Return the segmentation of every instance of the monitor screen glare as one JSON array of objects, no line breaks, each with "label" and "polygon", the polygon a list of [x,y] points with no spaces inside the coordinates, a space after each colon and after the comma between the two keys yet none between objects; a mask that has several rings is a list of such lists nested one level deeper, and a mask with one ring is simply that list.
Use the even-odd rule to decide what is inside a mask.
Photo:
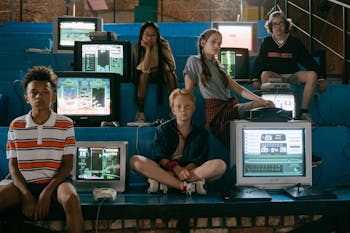
[{"label": "monitor screen glare", "polygon": [[111,99],[110,80],[107,78],[101,78],[97,79],[85,77],[77,78],[61,77],[58,79],[57,98],[57,113],[64,115],[108,115],[111,113],[110,104]]},{"label": "monitor screen glare", "polygon": [[60,38],[59,42],[60,46],[74,46],[74,42],[77,41],[90,41],[89,32],[93,32],[96,31],[96,24],[93,22],[88,22],[80,21],[82,22],[77,21],[77,22],[62,21],[59,26],[60,28]]},{"label": "monitor screen glare", "polygon": [[124,59],[123,48],[123,44],[82,44],[82,65],[83,71],[102,72],[110,72],[117,73],[123,75],[124,71],[123,70],[124,66],[123,57]]},{"label": "monitor screen glare", "polygon": [[253,40],[253,36],[252,27],[244,25],[219,25],[219,28],[218,28],[222,35],[222,47],[233,47],[248,48],[249,52],[253,50],[253,46],[252,42]]}]

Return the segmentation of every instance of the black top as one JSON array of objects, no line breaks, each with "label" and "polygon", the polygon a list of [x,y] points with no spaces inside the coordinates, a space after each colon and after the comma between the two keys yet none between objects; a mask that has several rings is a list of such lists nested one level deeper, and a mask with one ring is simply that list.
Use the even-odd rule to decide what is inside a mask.
[{"label": "black top", "polygon": [[300,40],[290,35],[285,42],[280,48],[271,36],[264,38],[264,39],[261,45],[260,50],[255,62],[254,71],[255,78],[260,79],[262,71],[271,71],[280,74],[292,74],[300,70],[300,66],[299,65],[303,66],[307,70],[315,71],[318,75],[319,79],[325,77],[321,77],[320,68],[316,61],[314,60]]}]

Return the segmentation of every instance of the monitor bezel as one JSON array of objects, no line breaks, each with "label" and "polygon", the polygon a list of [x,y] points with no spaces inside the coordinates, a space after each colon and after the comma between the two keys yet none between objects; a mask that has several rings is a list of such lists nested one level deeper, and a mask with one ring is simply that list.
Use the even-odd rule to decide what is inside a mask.
[{"label": "monitor bezel", "polygon": [[[74,123],[74,126],[91,127],[99,127],[103,121],[111,122],[112,121],[120,121],[121,117],[120,110],[121,103],[121,99],[120,90],[121,92],[120,83],[120,76],[114,73],[96,72],[97,73],[90,72],[68,71],[57,71],[55,73],[57,77],[57,84],[59,78],[97,78],[101,79],[102,78],[106,78],[110,80],[110,109],[111,111],[109,115],[97,115],[85,114],[77,115],[63,114],[72,119]],[[57,110],[58,98],[53,105],[54,111],[58,113]]]},{"label": "monitor bezel", "polygon": [[60,45],[61,36],[61,32],[60,25],[63,22],[91,22],[95,24],[95,31],[102,31],[103,29],[103,18],[97,17],[86,17],[66,16],[55,16],[57,17],[53,17],[53,53],[73,53],[74,51],[74,45],[70,46],[66,46]]},{"label": "monitor bezel", "polygon": [[[220,26],[243,26],[251,28],[252,39],[251,44],[251,50],[247,49],[249,50],[249,56],[256,56],[258,53],[258,26],[256,21],[217,21],[212,23],[212,27],[220,31],[223,34],[220,30]],[[234,44],[227,46],[223,44],[224,47],[239,47],[238,45]]]},{"label": "monitor bezel", "polygon": [[[121,78],[120,82],[124,83],[131,82],[131,43],[128,41],[102,40],[104,41],[77,41],[75,42],[74,51],[74,70],[76,71],[89,72],[95,72],[93,71],[83,71],[82,62],[83,57],[82,56],[82,47],[85,45],[105,45],[103,44],[110,45],[114,45],[114,44],[123,46],[123,75],[119,74]],[[113,73],[108,71],[107,71],[106,73]]]},{"label": "monitor bezel", "polygon": [[[128,151],[128,141],[76,141],[76,153],[73,164],[72,175],[73,183],[78,193],[79,192],[92,192],[95,187],[104,188],[112,188],[119,192],[124,192],[126,188],[127,165]],[[79,147],[91,147],[120,148],[120,180],[99,180],[87,179],[85,180],[77,178],[77,164],[78,156],[77,152]]]},{"label": "monitor bezel", "polygon": [[[253,186],[262,189],[281,189],[298,185],[312,186],[312,129],[311,122],[294,120],[287,122],[253,122],[242,120],[230,121],[230,162],[231,168],[236,169],[236,186]],[[291,129],[296,128],[304,130],[304,135],[305,176],[295,176],[285,177],[281,176],[261,177],[244,177],[242,170],[243,168],[243,140],[242,135],[243,129],[254,129],[254,128],[285,129]]]}]

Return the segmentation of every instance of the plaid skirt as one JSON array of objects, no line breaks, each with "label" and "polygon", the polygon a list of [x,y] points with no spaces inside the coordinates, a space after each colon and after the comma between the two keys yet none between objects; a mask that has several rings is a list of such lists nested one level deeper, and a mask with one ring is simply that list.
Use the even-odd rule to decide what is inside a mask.
[{"label": "plaid skirt", "polygon": [[233,97],[228,100],[224,101],[225,100],[213,99],[205,99],[206,113],[206,125],[211,131],[214,134],[222,141],[227,148],[229,148],[229,144],[230,142],[229,138],[230,134],[229,130],[230,124],[230,120],[239,119],[239,114],[237,105],[238,101],[236,97]]}]

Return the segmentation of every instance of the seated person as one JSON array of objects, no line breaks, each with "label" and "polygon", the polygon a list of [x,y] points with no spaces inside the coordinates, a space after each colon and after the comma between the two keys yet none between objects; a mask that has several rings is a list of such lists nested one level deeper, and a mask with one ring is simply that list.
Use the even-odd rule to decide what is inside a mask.
[{"label": "seated person", "polygon": [[149,185],[148,192],[151,193],[161,191],[166,192],[169,187],[182,191],[189,195],[195,192],[202,195],[206,194],[205,182],[218,179],[226,172],[226,163],[220,159],[214,159],[208,160],[209,144],[209,134],[205,127],[197,125],[192,122],[192,115],[195,109],[195,97],[191,92],[185,89],[175,89],[171,94],[169,98],[170,107],[175,118],[168,121],[162,124],[157,128],[154,141],[153,154],[153,160],[141,155],[134,155],[130,160],[130,166],[135,172],[139,173],[148,178]]},{"label": "seated person", "polygon": [[64,116],[58,115],[49,108],[56,99],[56,76],[51,69],[43,66],[35,66],[26,73],[23,81],[23,85],[25,92],[25,101],[31,105],[31,111],[27,114],[14,119],[11,123],[9,127],[7,147],[7,157],[9,160],[9,170],[13,183],[4,186],[0,186],[0,213],[16,205],[21,205],[23,215],[30,219],[37,220],[43,220],[48,214],[53,202],[57,202],[62,205],[66,216],[67,232],[73,233],[74,232],[78,233],[83,232],[83,219],[79,197],[74,187],[71,182],[70,175],[73,164],[73,157],[75,154],[75,138],[73,124],[72,120]]},{"label": "seated person", "polygon": [[[230,137],[229,126],[230,120],[239,119],[245,117],[245,112],[253,108],[262,107],[273,107],[274,105],[271,101],[265,100],[239,84],[228,75],[226,70],[217,58],[221,48],[222,35],[217,29],[206,29],[200,36],[198,43],[198,47],[199,55],[194,55],[189,57],[183,72],[185,80],[185,88],[192,91],[197,87],[205,101],[206,117],[206,125],[229,149],[230,141]],[[231,97],[231,90],[237,94],[251,101],[244,103],[238,103],[236,96]]]},{"label": "seated person", "polygon": [[136,102],[137,106],[136,121],[145,122],[144,106],[148,82],[153,82],[158,83],[158,103],[162,104],[163,93],[163,83],[166,83],[170,94],[174,89],[178,87],[178,81],[175,72],[175,61],[170,47],[168,41],[161,37],[158,26],[153,22],[148,22],[144,23],[141,27],[138,41],[134,48],[133,47],[132,57],[134,73],[134,82],[136,86]]},{"label": "seated person", "polygon": [[[305,84],[304,88],[303,97],[301,105],[300,118],[301,119],[313,122],[312,118],[308,111],[310,103],[313,97],[317,80],[318,81],[320,93],[326,91],[326,80],[319,74],[320,67],[308,52],[302,43],[296,38],[290,35],[291,23],[281,11],[277,11],[270,14],[269,18],[265,26],[272,35],[268,37],[266,37],[261,45],[260,50],[255,62],[254,72],[256,77],[253,81],[253,87],[256,89],[260,89],[260,83],[266,83],[278,78],[282,79],[282,82],[288,82],[292,84]],[[299,63],[307,69],[306,71],[299,71]]]}]

